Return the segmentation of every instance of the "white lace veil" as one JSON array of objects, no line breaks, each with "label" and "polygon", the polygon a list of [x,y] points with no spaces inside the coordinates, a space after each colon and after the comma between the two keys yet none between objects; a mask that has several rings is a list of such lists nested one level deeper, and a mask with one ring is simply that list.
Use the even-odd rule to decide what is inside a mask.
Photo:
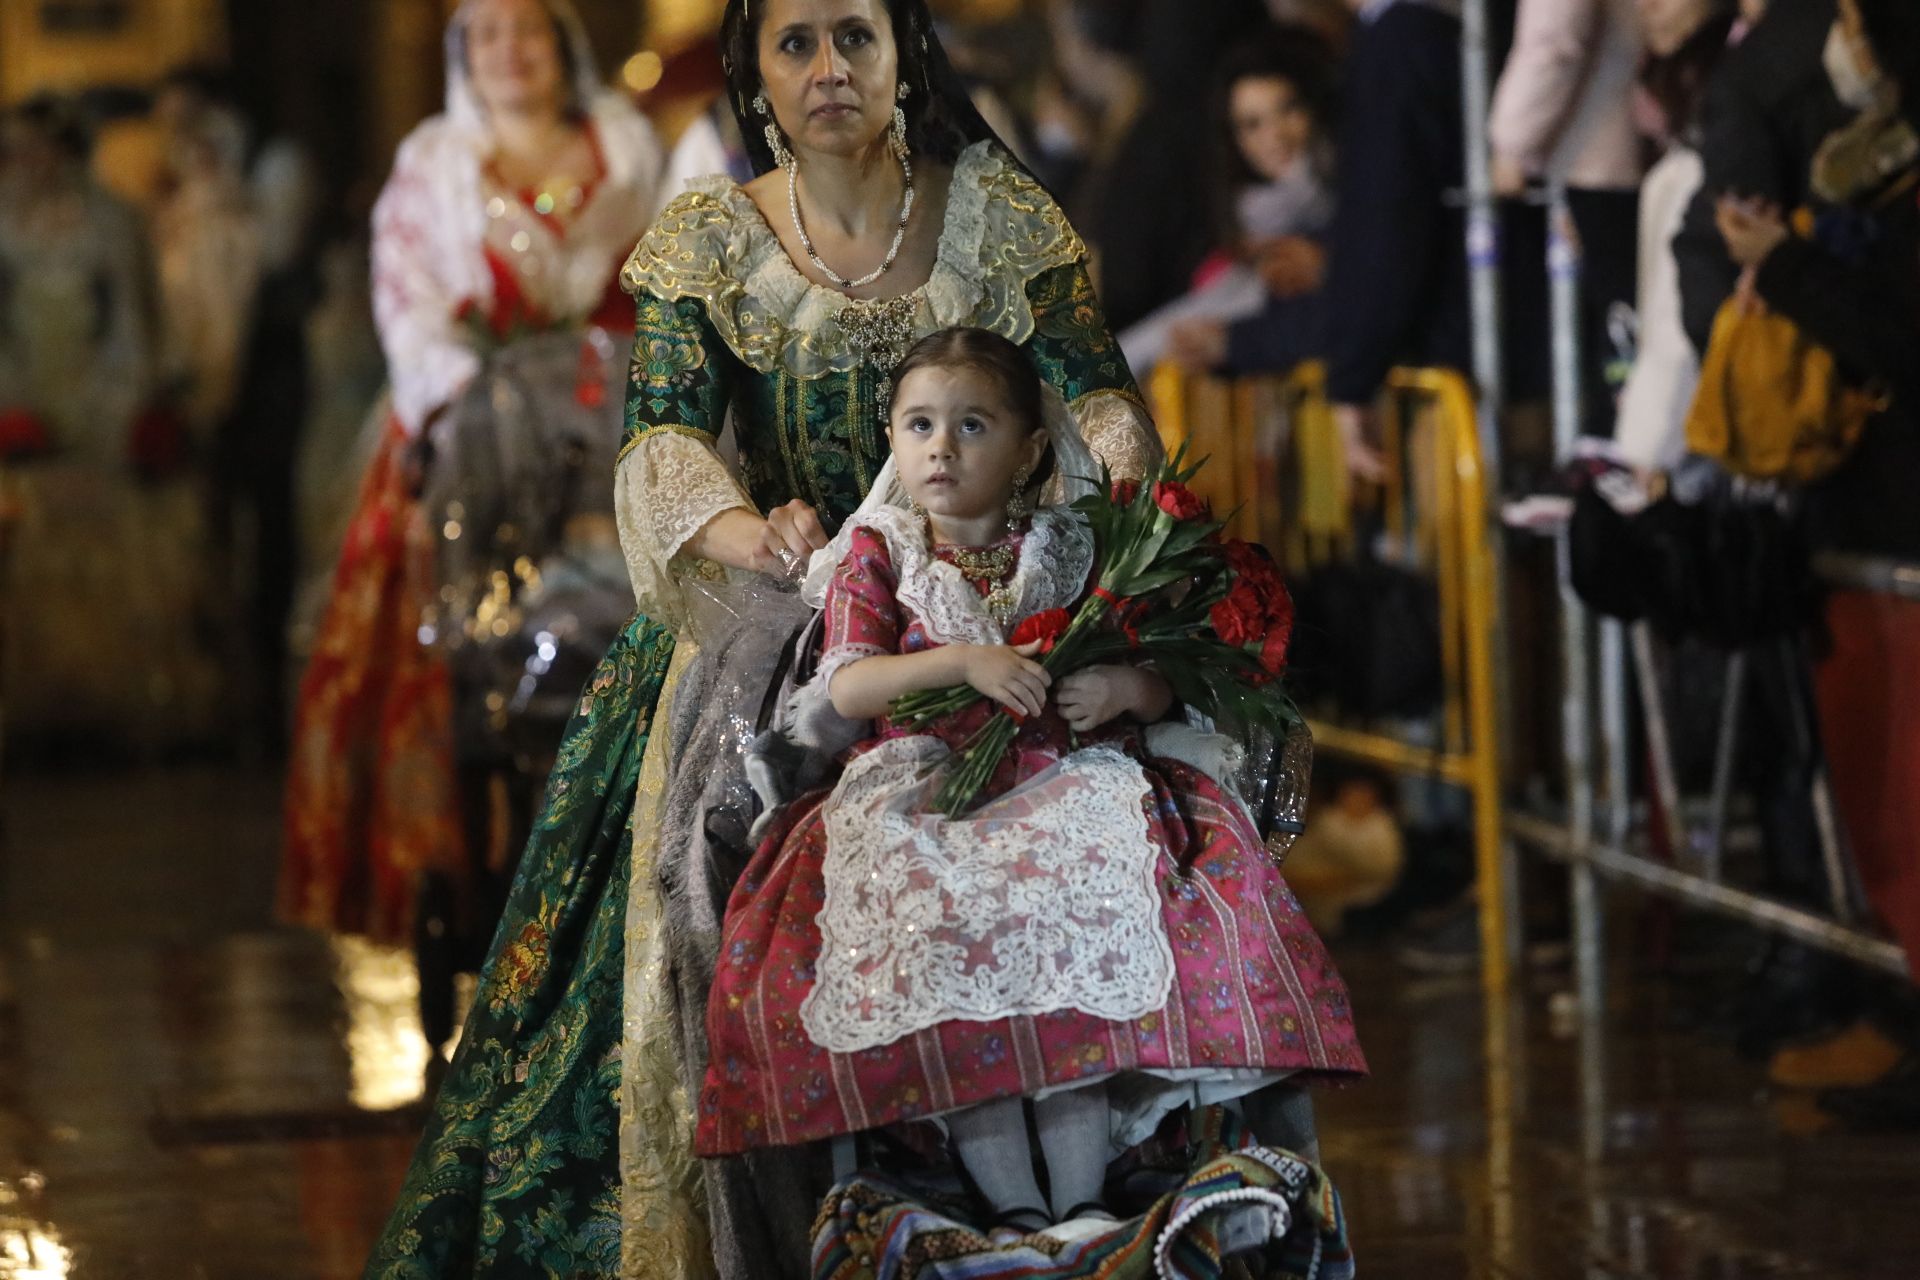
[{"label": "white lace veil", "polygon": [[[468,63],[466,46],[469,27],[483,0],[464,0],[448,23],[444,38],[446,91],[445,112],[455,123],[470,130],[484,132],[488,127],[486,109],[473,85]],[[586,29],[569,0],[540,0],[560,31],[564,66],[570,77],[567,106],[570,110],[585,113],[601,90],[595,59]]]},{"label": "white lace veil", "polygon": [[[1050,384],[1042,386],[1043,419],[1053,453],[1053,475],[1040,499],[1042,505],[1067,505],[1096,490],[1101,482],[1100,464],[1082,434],[1061,393]],[[811,557],[802,587],[802,596],[810,607],[821,608],[835,570],[849,552],[853,531],[862,518],[886,506],[907,507],[910,498],[898,477],[895,462],[890,456],[876,477],[865,500],[827,545]]]}]

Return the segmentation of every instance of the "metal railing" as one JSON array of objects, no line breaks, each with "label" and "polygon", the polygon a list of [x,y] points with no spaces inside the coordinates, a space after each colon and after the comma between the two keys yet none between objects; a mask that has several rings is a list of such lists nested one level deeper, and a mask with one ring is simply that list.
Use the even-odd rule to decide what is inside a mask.
[{"label": "metal railing", "polygon": [[1382,537],[1399,559],[1431,576],[1437,591],[1441,691],[1431,743],[1386,728],[1322,716],[1309,718],[1316,749],[1408,777],[1443,781],[1466,790],[1471,799],[1485,980],[1490,990],[1503,991],[1508,982],[1509,924],[1495,648],[1499,615],[1495,554],[1487,534],[1488,492],[1481,461],[1474,399],[1463,376],[1443,369],[1397,369],[1391,373],[1378,408],[1387,474],[1378,491],[1363,492],[1348,479],[1319,365],[1307,364],[1285,377],[1227,380],[1190,374],[1168,364],[1156,370],[1149,384],[1157,422],[1168,449],[1186,445],[1190,455],[1213,461],[1193,482],[1229,519],[1230,533],[1266,544],[1291,572],[1307,571],[1357,554],[1356,501],[1377,498]]}]

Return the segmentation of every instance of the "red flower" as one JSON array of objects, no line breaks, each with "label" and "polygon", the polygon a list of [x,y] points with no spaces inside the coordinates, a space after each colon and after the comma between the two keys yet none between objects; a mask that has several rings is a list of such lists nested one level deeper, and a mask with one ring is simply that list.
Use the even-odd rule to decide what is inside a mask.
[{"label": "red flower", "polygon": [[1072,615],[1065,609],[1056,608],[1043,611],[1028,617],[1018,624],[1007,642],[1012,646],[1020,647],[1037,641],[1041,643],[1040,654],[1049,653],[1073,623]]},{"label": "red flower", "polygon": [[1114,504],[1118,506],[1130,506],[1139,494],[1139,484],[1136,480],[1128,479],[1122,479],[1114,483],[1111,496]]},{"label": "red flower", "polygon": [[1235,582],[1225,598],[1213,605],[1210,611],[1210,622],[1222,641],[1234,647],[1245,647],[1258,643],[1266,632],[1267,620],[1264,603],[1251,586],[1244,582]]},{"label": "red flower", "polygon": [[1211,513],[1210,504],[1178,481],[1163,481],[1155,484],[1153,492],[1154,501],[1162,511],[1179,521],[1198,521],[1210,519]]},{"label": "red flower", "polygon": [[1292,629],[1292,622],[1290,617],[1284,622],[1276,625],[1270,629],[1262,642],[1259,656],[1262,669],[1276,676],[1285,670]]},{"label": "red flower", "polygon": [[1225,556],[1236,588],[1244,585],[1260,600],[1264,621],[1261,631],[1283,622],[1290,628],[1292,616],[1292,603],[1284,582],[1270,555],[1262,546],[1235,539],[1225,544]]}]

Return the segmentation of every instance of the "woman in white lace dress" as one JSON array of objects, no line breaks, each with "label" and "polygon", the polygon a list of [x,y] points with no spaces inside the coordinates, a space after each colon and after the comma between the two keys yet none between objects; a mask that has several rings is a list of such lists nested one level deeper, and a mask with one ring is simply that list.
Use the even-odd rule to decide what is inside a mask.
[{"label": "woman in white lace dress", "polygon": [[391,382],[391,417],[362,485],[299,694],[290,758],[282,889],[282,912],[294,922],[399,941],[413,931],[415,888],[426,871],[461,872],[469,863],[454,765],[452,691],[446,662],[419,635],[430,595],[433,538],[416,500],[431,426],[451,407],[493,349],[534,330],[581,331],[584,386],[601,386],[594,328],[626,336],[632,308],[617,287],[618,267],[645,225],[663,157],[652,128],[624,99],[599,87],[583,28],[565,0],[467,0],[447,32],[447,108],[405,139],[374,213],[373,305]]}]

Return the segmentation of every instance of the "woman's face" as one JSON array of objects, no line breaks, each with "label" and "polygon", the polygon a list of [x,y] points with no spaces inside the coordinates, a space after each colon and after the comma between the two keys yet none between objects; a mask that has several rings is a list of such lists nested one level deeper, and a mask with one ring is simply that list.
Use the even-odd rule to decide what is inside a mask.
[{"label": "woman's face", "polygon": [[1677,52],[1693,34],[1712,17],[1717,7],[1712,0],[1637,0],[1644,34],[1649,51],[1656,56],[1665,57]]},{"label": "woman's face", "polygon": [[1235,143],[1248,166],[1265,181],[1272,182],[1284,177],[1308,147],[1312,134],[1312,118],[1291,82],[1279,77],[1247,77],[1234,82],[1229,96],[1229,121]]},{"label": "woman's face", "polygon": [[469,21],[466,42],[468,67],[476,93],[488,111],[518,114],[543,110],[558,111],[565,99],[565,74],[556,22],[542,0],[480,0]]},{"label": "woman's face", "polygon": [[795,149],[850,156],[876,143],[890,125],[898,80],[898,62],[891,19],[883,0],[767,0],[758,36],[759,66],[764,93],[778,123]]}]

